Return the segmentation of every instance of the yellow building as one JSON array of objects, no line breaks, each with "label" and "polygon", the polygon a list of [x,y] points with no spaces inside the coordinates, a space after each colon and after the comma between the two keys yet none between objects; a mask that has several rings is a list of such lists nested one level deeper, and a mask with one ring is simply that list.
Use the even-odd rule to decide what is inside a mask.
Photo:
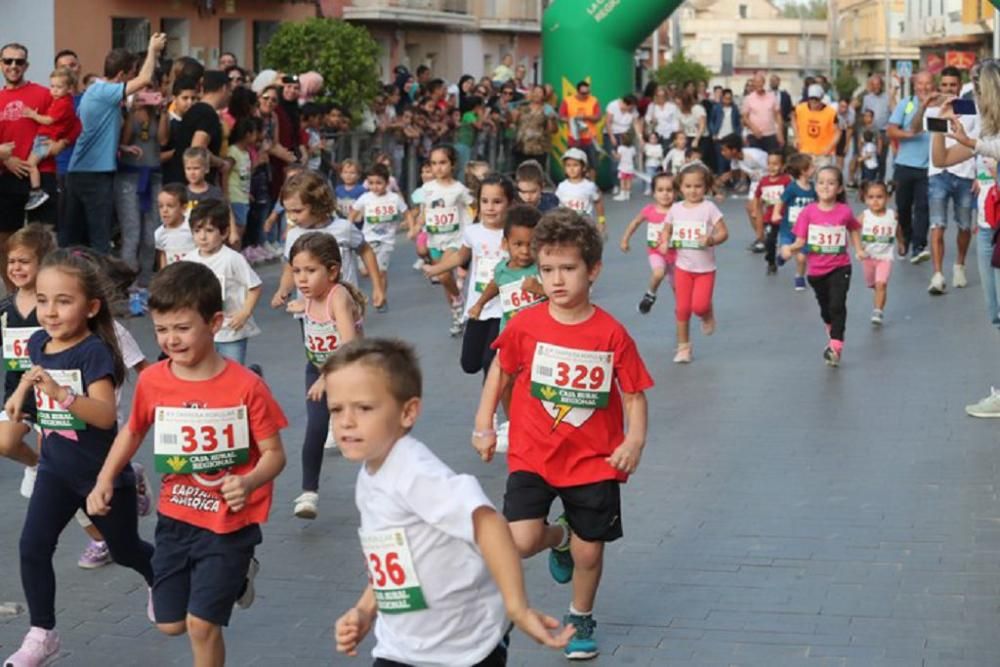
[{"label": "yellow building", "polygon": [[[892,66],[898,61],[904,60],[917,61],[920,49],[903,41],[904,31],[906,24],[906,0],[837,0],[831,20],[832,27],[834,56],[843,62],[859,66],[862,72],[883,71],[887,52]],[[889,38],[886,44],[887,28]],[[890,10],[886,16],[886,7]]]}]

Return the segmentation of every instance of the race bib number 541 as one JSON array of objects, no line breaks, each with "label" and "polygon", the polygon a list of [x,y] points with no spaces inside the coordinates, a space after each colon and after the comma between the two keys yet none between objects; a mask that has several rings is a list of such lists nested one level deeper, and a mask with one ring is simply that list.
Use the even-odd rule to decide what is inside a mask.
[{"label": "race bib number 541", "polygon": [[422,610],[428,608],[416,571],[404,529],[390,529],[366,533],[359,532],[371,583],[379,610],[383,613],[404,613]]},{"label": "race bib number 541", "polygon": [[154,447],[156,471],[166,474],[185,474],[210,472],[246,463],[250,456],[246,406],[213,409],[158,407],[155,413]]},{"label": "race bib number 541", "polygon": [[531,393],[535,397],[558,405],[587,408],[604,408],[608,404],[612,380],[614,354],[609,352],[578,350],[539,342],[536,347],[531,370]]}]

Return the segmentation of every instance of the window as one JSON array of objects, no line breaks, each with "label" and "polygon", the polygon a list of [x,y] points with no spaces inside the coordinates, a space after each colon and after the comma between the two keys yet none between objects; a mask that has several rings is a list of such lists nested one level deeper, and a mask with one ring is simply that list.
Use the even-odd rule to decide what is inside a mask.
[{"label": "window", "polygon": [[722,46],[720,75],[725,76],[731,76],[733,73],[733,67],[734,45],[731,43],[723,43]]},{"label": "window", "polygon": [[150,36],[150,22],[144,18],[112,18],[112,48],[125,48],[136,53],[147,49]]},{"label": "window", "polygon": [[277,31],[280,23],[276,21],[253,21],[253,68],[259,72],[262,68],[262,51],[264,47],[273,37]]},{"label": "window", "polygon": [[739,4],[739,17],[742,19],[748,19],[748,5],[744,4]]},{"label": "window", "polygon": [[788,39],[781,38],[777,40],[777,52],[780,54],[788,54],[790,49]]}]

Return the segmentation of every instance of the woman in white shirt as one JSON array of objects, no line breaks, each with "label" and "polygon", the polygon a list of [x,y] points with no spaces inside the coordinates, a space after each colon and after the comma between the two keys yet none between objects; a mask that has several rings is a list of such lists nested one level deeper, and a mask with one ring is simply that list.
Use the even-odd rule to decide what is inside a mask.
[{"label": "woman in white shirt", "polygon": [[[931,142],[931,160],[934,167],[943,168],[958,164],[967,160],[976,155],[1000,160],[1000,61],[991,59],[978,63],[972,68],[971,77],[976,108],[980,118],[980,130],[978,139],[967,135],[952,108],[951,103],[955,98],[942,99],[940,103],[941,109],[939,117],[951,120],[952,134],[932,133]],[[954,145],[946,146],[945,137],[956,140]]]},{"label": "woman in white shirt", "polygon": [[679,111],[677,105],[669,100],[667,90],[664,86],[659,86],[656,91],[653,101],[648,106],[645,117],[645,121],[648,127],[654,130],[661,137],[661,142],[665,142],[669,145],[672,134],[680,129]]}]

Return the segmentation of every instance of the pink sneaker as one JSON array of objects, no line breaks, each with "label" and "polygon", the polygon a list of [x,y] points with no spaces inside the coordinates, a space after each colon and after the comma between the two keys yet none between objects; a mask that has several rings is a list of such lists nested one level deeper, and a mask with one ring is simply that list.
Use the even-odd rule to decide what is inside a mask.
[{"label": "pink sneaker", "polygon": [[4,667],[43,667],[52,663],[58,656],[60,645],[58,634],[55,630],[48,630],[38,627],[31,627],[18,650],[4,661]]}]

